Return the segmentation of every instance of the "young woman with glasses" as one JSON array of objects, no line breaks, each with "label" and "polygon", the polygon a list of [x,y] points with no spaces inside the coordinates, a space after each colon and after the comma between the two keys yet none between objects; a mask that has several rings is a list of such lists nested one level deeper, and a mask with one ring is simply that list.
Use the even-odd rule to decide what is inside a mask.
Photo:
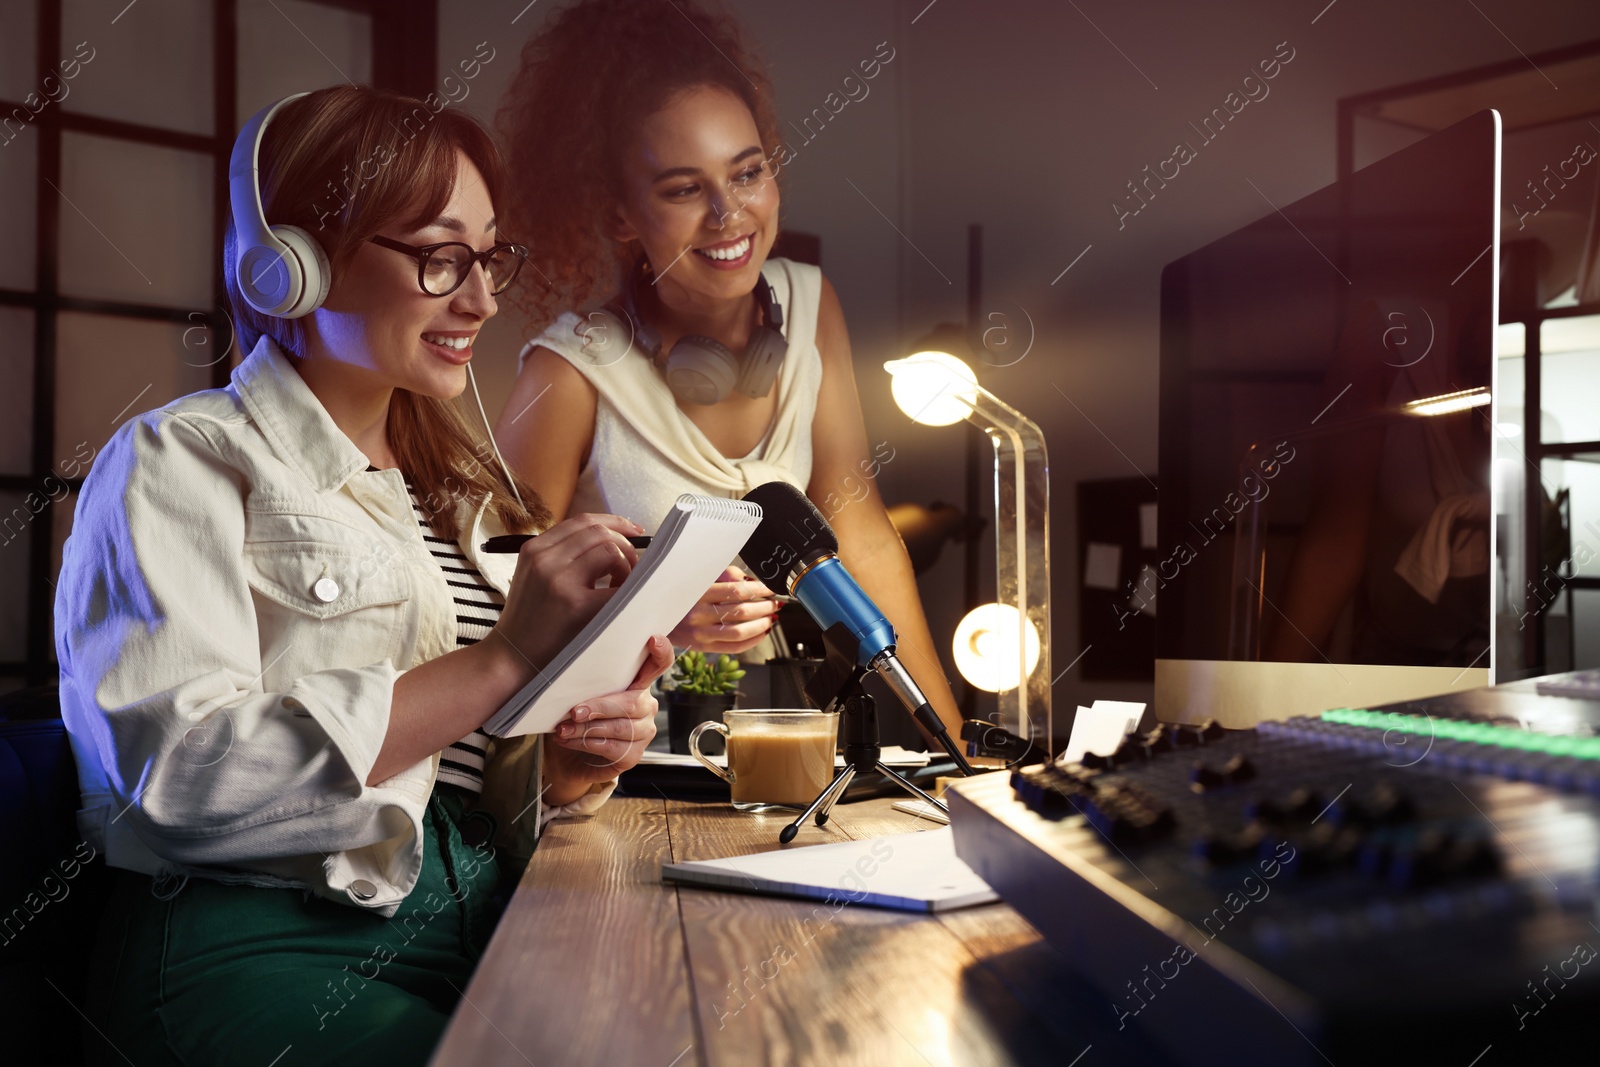
[{"label": "young woman with glasses", "polygon": [[[189,395],[123,424],[87,476],[65,551],[55,608],[63,711],[80,769],[83,834],[118,870],[98,941],[87,1016],[105,1040],[89,1039],[101,1060],[140,1064],[267,1062],[292,1045],[290,1063],[422,1063],[442,1030],[497,917],[497,852],[525,853],[543,820],[593,811],[652,738],[655,703],[645,690],[669,662],[670,646],[658,636],[631,690],[585,702],[548,738],[492,743],[478,728],[585,625],[634,561],[633,522],[588,514],[553,524],[534,490],[503,475],[457,407],[476,337],[527,254],[500,238],[495,212],[506,185],[502,164],[486,132],[455,108],[439,112],[408,142],[392,133],[419,102],[348,85],[286,102],[269,121],[259,149],[259,193],[266,222],[301,227],[324,249],[332,280],[322,305],[301,318],[269,317],[242,299],[231,229],[225,270],[243,358],[228,387]],[[316,213],[318,197],[382,145],[388,161],[334,213]],[[543,530],[516,555],[486,556],[477,548],[489,535]]]},{"label": "young woman with glasses", "polygon": [[[854,379],[850,341],[839,299],[818,267],[768,257],[780,228],[778,175],[784,163],[768,78],[737,24],[690,1],[648,4],[617,0],[581,0],[558,12],[526,46],[498,119],[516,179],[502,210],[515,233],[537,233],[532,270],[509,293],[544,331],[530,343],[496,433],[511,463],[557,514],[597,509],[656,524],[680,491],[739,497],[759,483],[783,478],[803,489],[837,531],[844,563],[897,629],[902,658],[952,732],[961,722],[926,622],[907,553],[885,510],[875,478],[894,453],[892,444],[869,445]],[[763,585],[733,570],[671,635],[676,644],[713,652],[744,652],[766,638],[778,609]],[[704,367],[707,348],[725,367],[721,389],[697,395],[669,383],[684,362]],[[752,352],[768,329],[781,329],[787,349],[774,381],[750,383]]]}]

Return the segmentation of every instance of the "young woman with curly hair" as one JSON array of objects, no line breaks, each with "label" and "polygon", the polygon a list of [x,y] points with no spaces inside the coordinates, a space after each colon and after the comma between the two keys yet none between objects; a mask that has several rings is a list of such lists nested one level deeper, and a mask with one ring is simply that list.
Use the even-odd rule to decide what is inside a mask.
[{"label": "young woman with curly hair", "polygon": [[[543,332],[524,349],[519,375],[496,431],[510,462],[557,514],[593,509],[622,514],[650,528],[684,490],[738,497],[759,483],[782,478],[803,489],[835,526],[845,563],[896,627],[904,660],[952,731],[960,720],[925,619],[905,547],[887,516],[874,477],[893,453],[868,449],[844,317],[835,290],[816,267],[767,256],[780,229],[777,126],[767,74],[735,21],[688,1],[582,0],[557,13],[523,49],[520,68],[501,106],[499,124],[515,178],[504,210],[507,229],[529,240],[532,264],[513,294]],[[732,568],[671,635],[676,644],[713,652],[744,652],[766,639],[778,607],[763,586]],[[787,348],[774,380],[762,381],[754,349],[767,350],[779,328]]]}]

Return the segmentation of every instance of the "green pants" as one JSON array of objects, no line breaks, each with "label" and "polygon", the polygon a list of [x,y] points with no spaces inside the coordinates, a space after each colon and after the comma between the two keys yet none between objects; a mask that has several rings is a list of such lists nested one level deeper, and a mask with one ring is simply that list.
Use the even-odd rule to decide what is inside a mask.
[{"label": "green pants", "polygon": [[499,917],[495,891],[500,880],[490,846],[468,847],[461,835],[465,794],[441,786],[430,800],[424,824],[423,866],[417,884],[391,920],[294,889],[239,886],[191,877],[182,887],[120,870],[97,939],[86,1015],[105,1039],[86,1029],[87,1062],[146,1067],[276,1063],[286,1066],[376,1064],[392,1067],[425,1063],[442,1032]]}]

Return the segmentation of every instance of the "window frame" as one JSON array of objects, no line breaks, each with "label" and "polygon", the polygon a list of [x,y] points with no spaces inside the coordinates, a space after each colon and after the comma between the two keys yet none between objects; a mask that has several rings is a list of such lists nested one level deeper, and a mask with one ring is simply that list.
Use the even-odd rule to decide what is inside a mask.
[{"label": "window frame", "polygon": [[[225,352],[232,341],[221,262],[223,238],[230,220],[228,165],[234,141],[238,86],[238,0],[211,0],[214,116],[212,133],[198,134],[46,107],[29,124],[39,136],[34,185],[36,251],[33,289],[0,289],[0,306],[27,308],[33,313],[33,382],[30,463],[26,474],[0,474],[0,492],[41,493],[47,477],[66,484],[70,492],[49,504],[32,525],[27,564],[25,659],[0,661],[0,686],[19,680],[24,687],[46,684],[58,675],[53,628],[53,534],[60,507],[73,507],[84,477],[62,478],[54,472],[58,363],[58,315],[79,312],[210,328],[217,349]],[[65,133],[81,133],[207,155],[212,158],[213,307],[198,308],[63,296],[59,289],[63,137]],[[372,85],[421,97],[432,91],[437,72],[438,17],[436,0],[306,0],[313,3],[367,15],[372,22]],[[64,0],[37,0],[35,81],[53,68],[63,53]],[[228,385],[232,361],[219,359],[211,368],[212,386]],[[0,115],[25,106],[21,101],[0,98]]]}]

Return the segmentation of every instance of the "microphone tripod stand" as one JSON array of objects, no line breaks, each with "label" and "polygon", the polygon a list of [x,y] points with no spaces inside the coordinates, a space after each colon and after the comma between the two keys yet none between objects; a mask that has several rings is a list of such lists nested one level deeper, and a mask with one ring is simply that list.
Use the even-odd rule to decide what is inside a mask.
[{"label": "microphone tripod stand", "polygon": [[[841,645],[856,645],[844,626],[835,625],[823,633],[828,660],[806,687],[808,696],[823,706],[836,705],[840,708],[840,731],[843,741],[845,765],[807,808],[780,832],[779,843],[786,844],[793,840],[804,823],[814,816],[817,827],[825,826],[832,808],[857,774],[878,771],[910,793],[948,815],[948,807],[882,761],[876,703],[861,684],[872,667],[855,665],[855,654],[846,655]],[[972,772],[958,756],[958,765],[967,775]],[[832,698],[824,705],[821,696],[832,690]]]}]

